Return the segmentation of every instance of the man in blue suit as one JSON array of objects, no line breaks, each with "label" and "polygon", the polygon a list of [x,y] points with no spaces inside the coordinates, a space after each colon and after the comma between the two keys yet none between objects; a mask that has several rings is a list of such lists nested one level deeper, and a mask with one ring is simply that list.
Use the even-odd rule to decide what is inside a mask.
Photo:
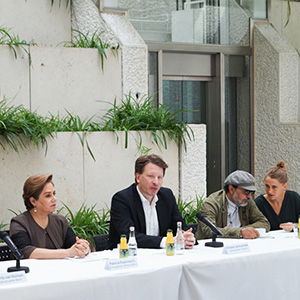
[{"label": "man in blue suit", "polygon": [[120,235],[125,234],[128,236],[130,226],[135,226],[137,244],[139,248],[165,248],[167,230],[172,228],[174,236],[176,233],[178,220],[182,222],[183,233],[185,242],[185,248],[192,248],[195,242],[194,235],[185,223],[178,208],[175,197],[170,189],[161,187],[165,171],[168,166],[161,157],[153,154],[151,155],[145,155],[138,158],[135,163],[135,183],[123,190],[118,192],[113,196],[111,206],[110,218],[109,249],[116,248],[120,240]]}]

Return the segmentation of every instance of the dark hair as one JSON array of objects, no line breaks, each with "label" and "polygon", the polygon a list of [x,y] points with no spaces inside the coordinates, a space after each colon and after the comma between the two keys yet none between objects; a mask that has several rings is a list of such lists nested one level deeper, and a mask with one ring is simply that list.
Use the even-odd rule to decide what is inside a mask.
[{"label": "dark hair", "polygon": [[266,174],[265,176],[265,180],[267,176],[273,179],[277,179],[281,184],[283,184],[287,183],[288,178],[287,175],[287,165],[283,162],[285,161],[281,160],[277,162],[276,166],[272,166]]},{"label": "dark hair", "polygon": [[152,155],[145,155],[141,156],[136,160],[135,165],[135,173],[142,174],[144,171],[145,166],[149,163],[155,164],[163,169],[163,177],[165,174],[165,170],[168,166],[166,162],[159,156],[154,154],[150,154]]},{"label": "dark hair", "polygon": [[34,175],[28,178],[25,182],[23,188],[23,197],[26,208],[28,211],[35,207],[31,204],[30,199],[32,197],[37,200],[39,197],[46,184],[50,182],[54,185],[52,181],[53,175],[51,174],[47,174],[43,175]]},{"label": "dark hair", "polygon": [[[227,193],[229,192],[229,185],[226,185],[222,188],[224,188],[226,194]],[[230,184],[236,189],[237,189],[238,186]]]}]

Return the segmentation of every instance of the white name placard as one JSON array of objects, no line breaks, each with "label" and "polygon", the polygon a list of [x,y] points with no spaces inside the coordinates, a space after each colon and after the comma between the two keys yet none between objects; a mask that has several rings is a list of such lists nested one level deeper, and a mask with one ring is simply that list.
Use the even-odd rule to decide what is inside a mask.
[{"label": "white name placard", "polygon": [[27,278],[24,271],[17,271],[19,272],[4,273],[0,273],[0,285],[14,284],[15,283],[26,282],[27,280]]},{"label": "white name placard", "polygon": [[129,268],[136,267],[138,266],[136,257],[127,257],[129,258],[115,259],[111,259],[107,260],[105,265],[105,269],[110,270],[116,270]]},{"label": "white name placard", "polygon": [[228,245],[224,246],[222,254],[236,254],[241,253],[250,252],[250,249],[248,243],[244,242],[245,243],[241,243],[230,245]]}]

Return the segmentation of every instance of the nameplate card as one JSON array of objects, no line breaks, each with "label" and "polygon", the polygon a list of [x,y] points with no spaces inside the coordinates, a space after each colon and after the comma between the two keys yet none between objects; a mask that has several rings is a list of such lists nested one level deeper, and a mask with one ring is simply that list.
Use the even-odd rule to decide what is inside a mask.
[{"label": "nameplate card", "polygon": [[248,243],[244,242],[245,243],[241,243],[230,245],[228,245],[224,246],[222,254],[236,254],[241,253],[250,252],[250,249]]},{"label": "nameplate card", "polygon": [[118,270],[123,269],[136,267],[138,266],[136,257],[127,257],[129,258],[115,259],[110,259],[106,261],[105,268],[107,270]]},{"label": "nameplate card", "polygon": [[27,280],[27,278],[24,271],[16,271],[18,272],[4,273],[0,273],[0,285],[14,284],[15,283],[26,282]]}]

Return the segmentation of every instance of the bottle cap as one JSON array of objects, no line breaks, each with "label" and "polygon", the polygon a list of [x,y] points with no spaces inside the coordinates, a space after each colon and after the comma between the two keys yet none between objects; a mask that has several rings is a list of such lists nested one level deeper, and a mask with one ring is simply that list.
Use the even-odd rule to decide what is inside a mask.
[{"label": "bottle cap", "polygon": [[173,230],[172,229],[168,229],[167,232],[173,232]]},{"label": "bottle cap", "polygon": [[130,228],[130,231],[134,231],[135,229],[135,227],[134,226],[130,226],[129,230]]},{"label": "bottle cap", "polygon": [[121,237],[122,238],[126,238],[126,235],[125,234],[121,234],[120,238]]}]

